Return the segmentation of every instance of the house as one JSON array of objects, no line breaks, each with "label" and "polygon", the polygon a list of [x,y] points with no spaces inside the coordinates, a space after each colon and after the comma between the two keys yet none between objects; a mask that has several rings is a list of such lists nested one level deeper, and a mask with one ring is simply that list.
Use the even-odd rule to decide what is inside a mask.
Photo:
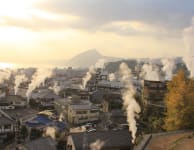
[{"label": "house", "polygon": [[17,149],[20,150],[56,150],[56,142],[50,137],[44,137],[31,141],[27,142],[23,145],[21,145],[17,146]]},{"label": "house", "polygon": [[34,117],[34,115],[35,117],[38,111],[31,108],[19,108],[17,109],[4,110],[5,113],[9,115],[9,116],[15,120],[20,120],[21,123],[23,123],[28,120]]},{"label": "house", "polygon": [[55,100],[61,98],[58,95],[54,94],[52,90],[48,89],[41,89],[34,91],[32,94],[30,102],[31,106],[35,107],[36,109],[37,107],[41,110],[52,109],[54,109],[54,102]]},{"label": "house", "polygon": [[26,107],[27,105],[27,101],[23,98],[21,96],[15,95],[9,95],[5,97],[0,100],[0,108],[3,110],[13,109],[17,108]]},{"label": "house", "polygon": [[131,141],[131,136],[128,130],[122,130],[118,131],[101,131],[91,132],[77,133],[69,135],[67,139],[67,150],[92,150],[96,149],[105,150],[128,150],[133,149],[133,145]]},{"label": "house", "polygon": [[14,123],[15,125],[15,122],[9,115],[4,112],[5,111],[0,110],[0,145],[3,141],[4,140],[5,140],[9,134],[14,134],[15,128]]},{"label": "house", "polygon": [[32,118],[25,122],[26,126],[30,129],[30,128],[34,128],[42,130],[46,128],[47,127],[51,126],[60,131],[64,130],[65,128],[65,123],[61,121],[56,120],[56,116],[51,112],[47,111],[44,111],[39,113],[33,118]]}]

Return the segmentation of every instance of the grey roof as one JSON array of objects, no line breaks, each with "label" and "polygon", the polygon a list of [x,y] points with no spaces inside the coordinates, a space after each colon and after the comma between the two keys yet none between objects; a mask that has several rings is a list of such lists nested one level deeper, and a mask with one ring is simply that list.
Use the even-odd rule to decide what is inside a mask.
[{"label": "grey roof", "polygon": [[34,99],[43,98],[51,99],[51,98],[55,99],[59,99],[60,97],[53,92],[52,90],[46,90],[48,89],[44,90],[39,90],[39,92],[34,93],[36,92],[32,93],[32,96],[30,96]]},{"label": "grey roof", "polygon": [[13,124],[15,122],[6,117],[2,115],[1,117],[0,115],[0,125],[4,125]]},{"label": "grey roof", "polygon": [[24,120],[30,118],[34,116],[38,113],[38,111],[30,108],[21,108],[19,109],[5,110],[3,111],[5,112],[9,115],[14,118],[17,118],[18,116],[18,118],[23,120],[24,118]]},{"label": "grey roof", "polygon": [[114,117],[124,117],[125,116],[126,118],[126,114],[125,111],[119,109],[115,109],[111,111],[111,116]]},{"label": "grey roof", "polygon": [[44,137],[46,138],[41,138],[33,141],[27,142],[24,146],[26,150],[56,150],[56,145],[55,147],[56,143],[55,142],[52,138],[48,137]]},{"label": "grey roof", "polygon": [[[75,145],[76,149],[77,150],[82,150],[83,146],[83,144],[88,146],[85,148],[88,149],[89,149],[89,146],[94,143],[98,141],[104,142],[102,148],[125,148],[130,149],[131,145],[131,136],[128,130],[122,130],[118,131],[103,131],[105,132],[99,131],[95,132],[81,133],[76,133],[71,135]],[[85,144],[84,143],[83,141],[85,141]]]},{"label": "grey roof", "polygon": [[14,101],[15,102],[19,102],[24,101],[26,100],[21,97],[22,96],[16,95],[9,95],[5,97],[0,100],[0,104],[1,103],[5,102],[10,103]]}]

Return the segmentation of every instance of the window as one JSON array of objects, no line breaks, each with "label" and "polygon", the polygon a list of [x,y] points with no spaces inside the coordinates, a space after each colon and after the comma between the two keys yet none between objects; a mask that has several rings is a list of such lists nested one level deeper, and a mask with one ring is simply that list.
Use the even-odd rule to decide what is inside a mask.
[{"label": "window", "polygon": [[4,125],[4,129],[11,129],[11,125],[9,123],[8,125]]},{"label": "window", "polygon": [[83,117],[79,118],[79,120],[87,120],[89,118],[87,117]]},{"label": "window", "polygon": [[86,114],[88,112],[86,111],[77,111],[76,114]]},{"label": "window", "polygon": [[67,150],[72,150],[72,145],[67,145]]},{"label": "window", "polygon": [[92,110],[89,112],[94,113],[98,113],[98,110]]}]

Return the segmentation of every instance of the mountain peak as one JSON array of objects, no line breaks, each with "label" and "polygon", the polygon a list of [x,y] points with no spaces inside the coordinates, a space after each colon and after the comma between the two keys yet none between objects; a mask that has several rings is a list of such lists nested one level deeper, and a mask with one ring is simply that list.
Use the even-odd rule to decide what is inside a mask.
[{"label": "mountain peak", "polygon": [[95,49],[91,49],[87,50],[84,52],[80,54],[78,54],[78,56],[83,55],[90,55],[103,56]]},{"label": "mountain peak", "polygon": [[116,59],[114,57],[114,59],[110,57],[107,57],[102,55],[95,49],[90,49],[86,51],[83,51],[85,52],[79,54],[71,59],[67,62],[67,65],[75,67],[87,68],[88,67],[95,64],[99,59],[114,60]]}]

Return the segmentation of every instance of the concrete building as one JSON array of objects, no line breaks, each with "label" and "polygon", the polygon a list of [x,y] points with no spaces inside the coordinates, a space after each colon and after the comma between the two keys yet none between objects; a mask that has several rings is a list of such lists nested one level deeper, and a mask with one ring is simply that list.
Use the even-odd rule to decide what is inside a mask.
[{"label": "concrete building", "polygon": [[167,82],[165,81],[152,81],[144,80],[143,87],[142,97],[144,105],[147,106],[151,105],[157,107],[164,107],[164,100],[167,89]]},{"label": "concrete building", "polygon": [[96,106],[89,104],[73,104],[68,106],[68,111],[67,118],[70,123],[75,124],[80,124],[88,122],[96,121],[99,120],[99,108],[96,107]]},{"label": "concrete building", "polygon": [[143,107],[142,112],[142,120],[144,123],[145,124],[146,122],[146,130],[149,130],[150,132],[154,132],[155,128],[153,125],[153,118],[160,118],[165,115],[164,114],[166,110],[165,102],[164,102],[166,91],[167,93],[167,82],[165,81],[149,81],[145,80],[144,82],[142,94],[142,102]]}]

